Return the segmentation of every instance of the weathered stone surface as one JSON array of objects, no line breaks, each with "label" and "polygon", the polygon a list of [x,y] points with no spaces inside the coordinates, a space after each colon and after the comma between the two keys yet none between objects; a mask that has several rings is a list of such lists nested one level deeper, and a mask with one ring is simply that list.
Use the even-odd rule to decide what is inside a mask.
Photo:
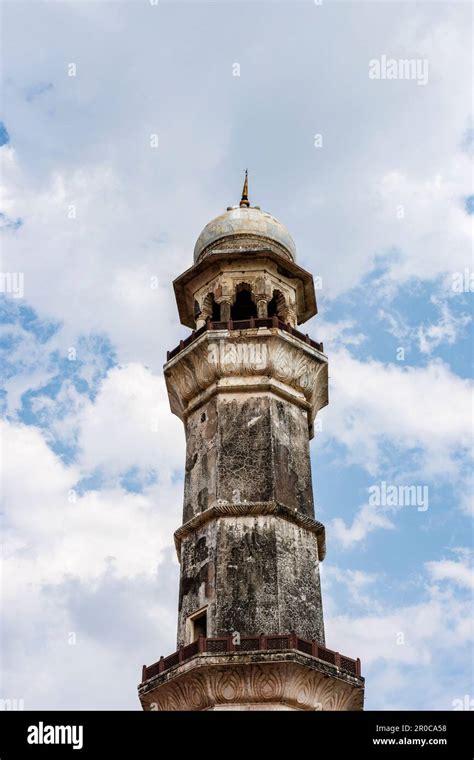
[{"label": "weathered stone surface", "polygon": [[[219,394],[246,393],[254,395],[270,394],[287,400],[305,411],[310,437],[313,433],[313,423],[318,411],[328,403],[328,385],[327,360],[324,354],[281,330],[261,328],[245,330],[219,330],[206,332],[165,365],[164,371],[172,411],[184,421],[194,410],[201,407],[211,397]],[[192,459],[188,458],[187,466],[192,467]],[[308,435],[307,429],[304,436],[306,443]]]},{"label": "weathered stone surface", "polygon": [[314,515],[306,412],[285,400],[266,394],[219,394],[190,414],[186,421],[186,436],[187,440],[183,521],[187,521],[215,504],[276,501],[311,517]]},{"label": "weathered stone surface", "polygon": [[221,520],[218,530],[218,566],[216,576],[216,595],[222,602],[216,605],[216,621],[221,631],[237,631],[244,635],[261,631],[272,633],[292,630],[302,637],[324,643],[324,632],[319,580],[317,545],[314,535],[288,522],[268,516],[257,518],[242,518]]},{"label": "weathered stone surface", "polygon": [[285,507],[290,515],[314,518],[306,410],[270,393],[233,393],[216,394],[186,417],[187,447],[183,520],[186,524],[213,507],[240,507],[240,513],[215,518],[189,532],[180,543],[181,579],[179,609],[178,646],[189,643],[192,630],[187,621],[199,609],[207,607],[207,631],[209,636],[218,636],[236,631],[243,635],[294,630],[301,637],[325,642],[319,580],[318,540],[314,530],[270,513],[251,516],[245,513],[255,504],[279,504]]},{"label": "weathered stone surface", "polygon": [[181,546],[183,539],[191,535],[200,527],[213,520],[223,517],[270,515],[286,520],[314,534],[317,540],[319,561],[323,560],[326,552],[325,541],[325,530],[322,523],[295,510],[277,502],[271,501],[267,502],[217,503],[204,511],[196,514],[192,519],[185,523],[176,530],[174,535],[178,558],[181,556]]},{"label": "weathered stone surface", "polygon": [[207,636],[220,636],[237,631],[241,636],[288,631],[293,631],[301,637],[324,643],[324,630],[319,578],[317,541],[314,534],[285,520],[268,515],[255,517],[226,517],[211,521],[183,541],[181,545],[181,578],[179,604],[178,647],[190,642],[190,631],[186,621],[195,611],[207,606]]}]

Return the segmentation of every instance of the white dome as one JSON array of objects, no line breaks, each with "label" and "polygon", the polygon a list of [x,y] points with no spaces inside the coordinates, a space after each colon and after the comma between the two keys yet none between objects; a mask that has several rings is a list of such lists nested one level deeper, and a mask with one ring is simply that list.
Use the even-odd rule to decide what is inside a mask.
[{"label": "white dome", "polygon": [[296,257],[296,253],[294,241],[285,226],[272,216],[256,207],[239,206],[228,210],[208,223],[204,228],[198,238],[194,250],[194,261],[197,262],[211,253],[220,241],[237,236],[242,240],[242,249],[251,247],[252,239],[258,239],[263,242],[276,243],[277,251],[294,261]]}]

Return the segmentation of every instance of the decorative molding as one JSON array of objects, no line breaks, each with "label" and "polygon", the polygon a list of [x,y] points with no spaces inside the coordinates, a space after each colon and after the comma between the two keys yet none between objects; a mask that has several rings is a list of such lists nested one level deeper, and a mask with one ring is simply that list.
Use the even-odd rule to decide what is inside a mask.
[{"label": "decorative molding", "polygon": [[195,516],[176,530],[174,536],[177,553],[179,559],[182,540],[192,534],[203,525],[213,519],[238,516],[261,515],[273,515],[293,523],[306,530],[315,534],[317,539],[319,560],[323,561],[326,553],[325,536],[325,529],[323,524],[298,511],[277,502],[265,502],[227,503],[216,504]]},{"label": "decorative molding", "polygon": [[[225,288],[228,277],[239,273],[271,274],[277,290],[282,283],[294,294],[290,299],[289,305],[294,308],[299,323],[304,322],[317,313],[316,297],[312,275],[266,242],[265,245],[254,246],[250,249],[241,250],[237,248],[226,249],[221,247],[215,248],[202,259],[187,270],[173,282],[181,323],[191,328],[195,327],[194,303],[197,293],[202,293],[208,285],[212,285],[220,277]],[[223,295],[231,295],[223,291]]]},{"label": "decorative molding", "polygon": [[249,286],[252,299],[259,307],[260,313],[256,315],[263,318],[267,317],[267,306],[276,291],[280,292],[279,307],[277,313],[281,320],[295,328],[297,324],[297,283],[292,281],[286,282],[275,272],[255,267],[253,260],[239,264],[240,266],[235,265],[235,270],[231,268],[221,271],[194,291],[193,298],[200,305],[201,313],[198,321],[212,315],[212,304],[209,300],[212,295],[217,304],[221,304],[221,320],[225,321],[230,318],[230,311],[227,317],[222,311],[222,304],[233,305],[240,285],[244,282]]},{"label": "decorative molding", "polygon": [[270,249],[284,258],[293,262],[295,258],[284,245],[269,237],[261,235],[246,232],[242,233],[234,233],[231,237],[227,236],[223,236],[213,241],[203,248],[196,259],[197,264],[211,255],[221,253],[230,253],[237,255]]},{"label": "decorative molding", "polygon": [[188,407],[192,407],[194,400],[211,388],[216,392],[229,392],[229,378],[233,379],[232,392],[256,392],[255,381],[260,378],[272,390],[278,392],[277,387],[304,403],[309,411],[309,424],[310,430],[318,411],[328,403],[328,374],[326,357],[318,350],[278,328],[261,328],[250,330],[215,330],[206,332],[166,364],[164,370],[172,412],[182,419],[186,417]]},{"label": "decorative molding", "polygon": [[317,710],[328,711],[363,710],[363,679],[343,675],[339,671],[308,656],[287,652],[276,654],[270,652],[253,655],[236,653],[223,656],[210,655],[200,655],[187,663],[178,666],[169,673],[149,680],[139,687],[139,696],[144,710],[169,711],[199,711],[225,707],[229,709],[265,709],[265,705],[275,703],[290,709],[313,711]]}]

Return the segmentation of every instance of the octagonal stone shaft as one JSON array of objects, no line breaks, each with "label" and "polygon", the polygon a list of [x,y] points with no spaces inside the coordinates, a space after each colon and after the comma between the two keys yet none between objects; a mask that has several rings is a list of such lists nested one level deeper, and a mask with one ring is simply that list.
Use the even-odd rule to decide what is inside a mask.
[{"label": "octagonal stone shaft", "polygon": [[234,632],[241,636],[294,631],[302,637],[325,643],[319,576],[318,541],[314,514],[309,447],[308,415],[305,409],[270,392],[259,391],[254,393],[226,392],[216,394],[185,418],[187,448],[183,523],[190,528],[180,542],[181,577],[179,601],[178,646],[189,643],[196,635],[192,616],[205,609],[207,636],[218,636]]}]

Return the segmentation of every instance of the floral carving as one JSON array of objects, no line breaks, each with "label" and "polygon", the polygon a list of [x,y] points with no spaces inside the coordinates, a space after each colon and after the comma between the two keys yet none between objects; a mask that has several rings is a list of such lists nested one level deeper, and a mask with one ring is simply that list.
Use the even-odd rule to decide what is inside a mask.
[{"label": "floral carving", "polygon": [[186,710],[199,711],[222,705],[248,705],[257,707],[266,703],[281,703],[290,709],[309,710],[338,711],[363,709],[363,689],[362,684],[347,680],[338,673],[319,672],[310,661],[305,666],[301,661],[283,660],[271,660],[257,663],[242,659],[236,654],[234,659],[225,664],[207,659],[181,671],[176,671],[171,679],[162,683],[150,684],[141,696],[143,707],[148,710]]},{"label": "floral carving", "polygon": [[216,333],[206,333],[175,358],[165,370],[172,411],[182,418],[188,406],[202,392],[214,386],[218,387],[225,378],[235,378],[241,390],[245,390],[245,379],[262,377],[262,384],[272,380],[287,386],[290,393],[295,392],[309,404],[312,420],[327,401],[327,364],[316,351],[305,344],[278,330],[268,330],[265,334],[247,331],[246,335],[228,333],[224,336]]}]

